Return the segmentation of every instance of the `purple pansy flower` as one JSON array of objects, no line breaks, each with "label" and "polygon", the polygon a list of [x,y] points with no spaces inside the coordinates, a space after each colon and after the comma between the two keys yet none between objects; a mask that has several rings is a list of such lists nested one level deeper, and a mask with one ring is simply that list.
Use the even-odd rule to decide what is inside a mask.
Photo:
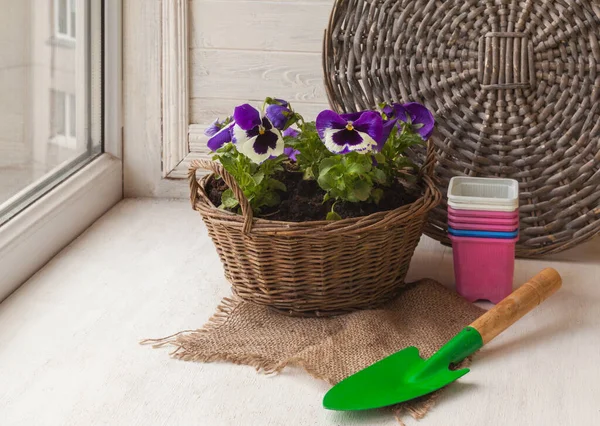
[{"label": "purple pansy flower", "polygon": [[352,151],[361,152],[377,151],[385,142],[384,135],[383,120],[379,113],[372,111],[367,111],[355,113],[339,114],[330,110],[325,110],[318,115],[316,121],[316,128],[321,139],[329,150],[336,154],[344,154]]},{"label": "purple pansy flower", "polygon": [[405,123],[410,126],[412,130],[416,132],[426,141],[433,133],[435,122],[433,115],[424,105],[414,102],[411,103],[387,105],[382,109],[388,118],[395,118]]},{"label": "purple pansy flower", "polygon": [[382,149],[388,139],[391,132],[397,122],[397,119],[393,118],[394,119],[383,120],[382,131],[382,136],[380,141],[378,141],[378,145],[376,149],[377,152],[381,152]]},{"label": "purple pansy flower", "polygon": [[222,124],[219,120],[218,118],[214,120],[204,132],[205,136],[213,136],[222,128]]},{"label": "purple pansy flower", "polygon": [[284,154],[288,157],[290,161],[295,162],[297,161],[296,155],[300,154],[300,151],[297,150],[291,147],[288,147],[284,148]]},{"label": "purple pansy flower", "polygon": [[222,147],[225,144],[234,141],[233,136],[233,127],[235,123],[231,120],[231,116],[222,123],[217,119],[204,131],[205,135],[210,136],[209,140],[207,141],[207,145],[211,151],[215,151]]},{"label": "purple pansy flower", "polygon": [[284,100],[276,98],[272,100],[276,103],[270,104],[266,107],[265,115],[272,123],[278,130],[283,130],[289,119],[292,116],[293,112],[289,107],[289,103]]},{"label": "purple pansy flower", "polygon": [[282,134],[283,134],[284,137],[288,137],[297,138],[300,134],[301,133],[297,130],[291,127],[287,128],[289,129],[284,130]]},{"label": "purple pansy flower", "polygon": [[272,156],[278,156],[284,153],[284,142],[280,131],[272,125],[271,121],[266,117],[261,118],[260,113],[257,109],[248,104],[244,104],[235,108],[233,118],[235,124],[233,128],[233,135],[240,151],[256,163],[260,163]]}]

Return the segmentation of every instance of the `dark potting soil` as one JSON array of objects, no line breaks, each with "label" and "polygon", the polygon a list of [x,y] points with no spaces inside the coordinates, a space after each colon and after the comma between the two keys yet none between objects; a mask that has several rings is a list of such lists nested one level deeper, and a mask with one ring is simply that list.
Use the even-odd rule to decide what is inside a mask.
[{"label": "dark potting soil", "polygon": [[[281,203],[277,206],[270,208],[266,208],[256,217],[260,217],[271,220],[298,222],[324,220],[331,207],[333,199],[323,203],[324,191],[320,188],[315,180],[303,180],[302,173],[294,172],[286,172],[274,177],[286,184],[287,192],[280,192]],[[343,201],[336,202],[335,211],[343,219],[348,218],[366,216],[376,212],[392,210],[413,202],[417,199],[416,195],[408,193],[403,185],[399,182],[389,187],[382,187],[384,194],[379,204],[364,202],[355,203]],[[206,192],[214,206],[221,206],[221,195],[228,187],[221,178],[216,179],[212,175],[206,183]]]}]

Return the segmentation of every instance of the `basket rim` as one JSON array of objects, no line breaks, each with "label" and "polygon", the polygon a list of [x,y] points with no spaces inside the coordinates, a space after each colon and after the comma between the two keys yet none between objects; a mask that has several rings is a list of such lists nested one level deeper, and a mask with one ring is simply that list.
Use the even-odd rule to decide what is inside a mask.
[{"label": "basket rim", "polygon": [[[422,195],[415,201],[392,210],[376,212],[369,215],[343,219],[336,221],[329,221],[325,220],[297,222],[271,220],[264,218],[253,218],[253,225],[250,233],[268,235],[285,235],[289,236],[301,234],[306,235],[308,231],[313,232],[353,234],[360,232],[371,231],[377,228],[386,227],[392,223],[396,225],[400,223],[408,222],[416,218],[420,218],[438,205],[441,201],[441,193],[431,178],[426,175],[422,177],[424,186]],[[216,174],[210,172],[199,179],[199,196],[196,201],[191,207],[205,216],[209,216],[209,220],[237,228],[242,229],[245,220],[243,215],[220,209],[211,202],[205,191],[207,180]]]}]

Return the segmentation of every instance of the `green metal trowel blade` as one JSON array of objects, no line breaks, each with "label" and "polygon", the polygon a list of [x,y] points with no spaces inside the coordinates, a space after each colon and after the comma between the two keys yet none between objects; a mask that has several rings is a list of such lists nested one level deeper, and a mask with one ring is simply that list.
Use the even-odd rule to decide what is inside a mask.
[{"label": "green metal trowel blade", "polygon": [[430,393],[447,385],[468,373],[470,369],[453,370],[449,369],[450,364],[459,362],[483,346],[483,342],[478,331],[470,327],[466,327],[427,360],[421,359],[417,347],[409,347],[393,354],[346,378],[333,387],[325,396],[323,400],[323,406],[328,409],[335,410],[362,410],[378,408],[410,400]]}]

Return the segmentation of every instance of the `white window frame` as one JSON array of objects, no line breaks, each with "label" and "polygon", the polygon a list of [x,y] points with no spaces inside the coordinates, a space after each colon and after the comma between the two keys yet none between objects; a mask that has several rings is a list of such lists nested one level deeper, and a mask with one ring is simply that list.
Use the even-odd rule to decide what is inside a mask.
[{"label": "white window frame", "polygon": [[185,180],[191,159],[211,157],[206,145],[207,139],[203,133],[206,126],[191,124],[189,119],[188,20],[189,0],[163,0],[159,1],[126,1],[124,7],[126,21],[124,25],[124,90],[127,95],[124,101],[124,138],[127,142],[124,147],[124,189],[126,197],[159,197],[189,198],[189,190]]},{"label": "white window frame", "polygon": [[[18,214],[0,227],[0,302],[36,272],[56,254],[122,198],[123,194],[122,141],[122,110],[121,106],[122,92],[122,66],[121,62],[122,44],[122,2],[113,0],[105,0],[104,5],[105,28],[104,35],[105,54],[104,59],[104,153]],[[77,0],[78,16],[87,16],[88,8],[97,3],[86,0]],[[83,20],[77,19],[77,35],[83,42],[81,46],[87,46]]]},{"label": "white window frame", "polygon": [[[71,42],[75,42],[77,32],[76,23],[72,22],[72,1],[78,2],[75,0],[65,0],[66,4],[66,14],[65,21],[67,25],[67,32],[65,33],[61,32],[59,23],[60,21],[60,17],[59,2],[62,0],[52,0],[54,4],[53,6],[54,22],[54,35],[56,38],[65,40]],[[75,6],[80,10],[79,5]],[[73,35],[73,30],[75,30],[75,35]]]}]

